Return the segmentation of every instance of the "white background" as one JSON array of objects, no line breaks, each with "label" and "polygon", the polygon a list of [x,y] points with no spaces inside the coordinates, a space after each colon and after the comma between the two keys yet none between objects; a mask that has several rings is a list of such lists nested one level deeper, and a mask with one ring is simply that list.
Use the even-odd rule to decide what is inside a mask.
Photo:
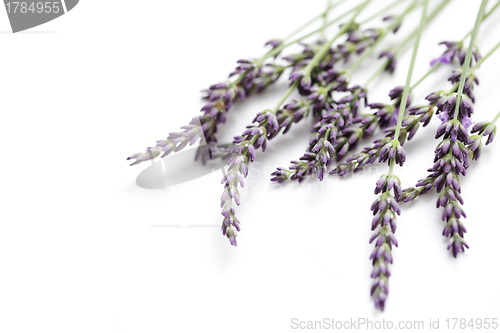
[{"label": "white background", "polygon": [[[403,207],[396,235],[401,246],[395,249],[389,297],[384,314],[375,310],[369,296],[372,246],[369,242],[374,183],[388,169],[384,164],[344,181],[330,176],[321,184],[315,178],[298,185],[277,186],[269,182],[270,172],[303,154],[312,122],[305,121],[271,142],[266,153],[258,153],[247,196],[236,212],[243,226],[235,249],[220,233],[219,199],[222,189],[219,172],[164,190],[148,190],[137,187],[134,178],[151,163],[129,167],[125,157],[144,150],[200,113],[200,90],[225,79],[239,58],[262,56],[266,39],[282,37],[323,10],[326,1],[255,0],[251,2],[216,0],[208,1],[83,1],[65,16],[23,33],[11,34],[6,13],[0,9],[2,60],[0,85],[2,176],[2,216],[0,226],[0,332],[203,332],[291,332],[291,319],[308,320],[366,318],[373,320],[424,320],[440,318],[442,329],[448,317],[483,318],[500,317],[498,187],[499,141],[486,148],[479,162],[474,162],[462,184],[470,249],[455,260],[446,249],[440,210],[435,209],[435,193]],[[424,32],[414,74],[414,82],[429,68],[429,61],[444,52],[438,41],[460,39],[472,28],[480,1],[454,0]],[[432,162],[437,118],[406,145],[407,163],[396,171],[407,188],[425,175]],[[233,108],[218,137],[226,142],[243,130],[257,112],[274,106],[287,87],[286,75],[277,85]],[[477,72],[482,84],[476,89],[475,121],[490,120],[499,110],[497,101],[500,52],[495,54]],[[407,49],[394,76],[384,74],[370,86],[370,101],[388,102],[388,90],[404,83],[411,54]],[[446,65],[415,90],[415,101],[422,104],[428,92],[451,87],[446,80],[453,68]],[[498,42],[500,11],[483,24],[477,43],[484,54]],[[389,37],[383,48],[396,44],[415,28],[421,11],[414,11],[397,35]],[[380,65],[374,54],[356,73],[353,81],[362,84]],[[376,0],[361,17],[366,17],[390,1]],[[351,8],[351,1],[336,12]],[[377,19],[366,27],[381,25]],[[397,14],[405,5],[391,11]]]}]

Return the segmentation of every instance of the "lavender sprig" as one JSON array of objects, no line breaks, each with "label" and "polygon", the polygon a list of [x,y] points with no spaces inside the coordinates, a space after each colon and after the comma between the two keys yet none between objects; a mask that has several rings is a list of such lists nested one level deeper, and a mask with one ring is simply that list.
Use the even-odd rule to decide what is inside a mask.
[{"label": "lavender sprig", "polygon": [[471,134],[478,133],[469,137],[469,144],[468,148],[472,153],[472,159],[477,161],[480,157],[482,148],[482,138],[487,137],[486,143],[484,144],[488,145],[492,143],[496,135],[497,129],[496,122],[500,116],[500,111],[495,118],[490,122],[482,122],[476,123],[472,129]]},{"label": "lavender sprig", "polygon": [[[217,125],[224,123],[226,120],[226,114],[237,100],[243,100],[255,90],[260,92],[276,81],[284,71],[285,67],[272,63],[264,64],[259,60],[254,60],[240,59],[235,71],[230,74],[230,77],[234,75],[240,75],[234,82],[227,81],[212,85],[208,90],[205,90],[206,96],[202,98],[209,102],[203,106],[201,110],[204,115],[193,118],[189,125],[181,127],[184,131],[170,133],[166,140],[161,140],[157,141],[156,148],[149,147],[145,154],[138,153],[131,156],[127,159],[137,159],[131,166],[158,156],[158,150],[163,151],[162,158],[173,152],[181,151],[188,144],[193,144],[199,140],[204,140],[208,143],[216,142]],[[215,156],[209,146],[202,146],[196,156],[201,158],[204,163]]]},{"label": "lavender sprig", "polygon": [[[345,162],[340,164],[329,173],[336,176],[344,177],[353,172],[355,173],[361,171],[367,164],[372,164],[378,160],[381,162],[386,162],[388,157],[394,155],[394,149],[391,153],[391,141],[395,134],[395,128],[392,127],[384,129],[385,137],[383,138],[374,140],[372,145],[365,147],[361,152],[354,154],[347,158]],[[404,117],[402,123],[400,132],[397,138],[402,147],[407,140],[412,140],[419,128],[421,123],[423,127],[428,125],[434,113],[434,109],[437,102],[433,101],[426,105],[413,106],[408,108],[409,115]],[[373,114],[363,114],[357,120],[362,124],[366,122],[385,125],[387,114],[392,119],[396,106],[398,109],[397,114],[399,115],[399,107],[401,104],[401,96],[398,96],[395,103],[389,105],[375,103],[371,105],[375,109],[380,106],[377,112]],[[406,106],[410,105],[407,101]]]},{"label": "lavender sprig", "polygon": [[373,281],[371,289],[371,295],[374,301],[376,307],[383,311],[389,290],[388,287],[388,280],[391,274],[388,265],[393,263],[392,249],[392,245],[399,246],[394,234],[396,230],[396,214],[401,215],[401,210],[397,202],[396,198],[402,194],[401,182],[398,177],[394,175],[394,166],[396,163],[402,166],[406,159],[405,154],[399,139],[404,114],[410,91],[410,84],[422,32],[426,23],[426,12],[429,0],[425,0],[423,6],[423,11],[417,37],[416,39],[405,85],[402,94],[400,107],[401,111],[398,117],[395,131],[393,139],[382,148],[381,160],[388,161],[390,167],[388,174],[384,174],[376,183],[375,194],[381,193],[379,197],[371,206],[374,217],[372,221],[372,229],[374,233],[370,239],[370,243],[375,241],[375,248],[370,256],[373,267],[371,277]]},{"label": "lavender sprig", "polygon": [[397,215],[401,215],[401,210],[394,196],[401,195],[401,182],[397,176],[384,174],[377,182],[375,190],[375,194],[381,193],[379,197],[374,201],[371,207],[374,216],[371,224],[371,228],[374,232],[369,241],[369,243],[375,242],[375,247],[370,256],[373,267],[371,274],[373,280],[371,288],[371,295],[374,301],[376,307],[383,311],[389,290],[388,285],[388,280],[391,275],[389,264],[393,264],[392,245],[399,246],[395,234],[397,226]]},{"label": "lavender sprig", "polygon": [[[262,148],[263,153],[266,149],[268,140],[272,139],[284,128],[283,135],[289,130],[292,123],[297,122],[304,118],[309,114],[310,108],[306,106],[307,110],[299,109],[289,106],[294,104],[290,104],[276,112],[268,110],[263,111],[256,116],[253,121],[257,125],[252,125],[248,126],[241,136],[235,138],[236,147],[230,152],[234,155],[228,162],[228,171],[221,181],[224,185],[224,190],[221,199],[221,213],[224,217],[221,231],[229,240],[232,245],[237,246],[236,236],[238,231],[240,231],[240,224],[235,214],[235,204],[240,205],[240,196],[238,190],[238,185],[244,187],[244,180],[248,175],[249,163],[254,161],[257,148]],[[292,87],[294,90],[298,84],[298,81]],[[296,115],[303,112],[301,116]]]},{"label": "lavender sprig", "polygon": [[[459,175],[465,176],[468,167],[471,161],[471,153],[467,146],[469,142],[468,128],[472,123],[470,119],[473,109],[464,89],[467,80],[471,86],[475,80],[468,79],[467,75],[461,75],[460,82],[457,93],[450,96],[441,103],[440,117],[443,123],[437,130],[436,138],[444,137],[435,150],[434,166],[428,171],[433,173],[424,180],[419,181],[418,186],[428,188],[434,187],[439,194],[436,204],[437,209],[442,205],[443,209],[442,219],[447,222],[442,234],[449,239],[447,250],[452,250],[454,258],[459,252],[463,252],[469,247],[463,238],[466,232],[466,228],[460,220],[461,216],[466,217],[465,213],[461,207],[464,203],[459,182]],[[470,74],[469,67],[474,45],[482,19],[487,0],[483,0],[479,9],[467,53],[462,70],[462,74]],[[405,191],[404,200],[409,201],[415,198],[418,194],[417,189]],[[434,180],[430,184],[430,179]]]}]

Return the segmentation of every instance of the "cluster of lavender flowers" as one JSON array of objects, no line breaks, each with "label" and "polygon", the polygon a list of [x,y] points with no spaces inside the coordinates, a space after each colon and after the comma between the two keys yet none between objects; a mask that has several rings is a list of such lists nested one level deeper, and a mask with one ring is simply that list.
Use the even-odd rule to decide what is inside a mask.
[{"label": "cluster of lavender flowers", "polygon": [[[394,126],[397,122],[403,89],[402,87],[396,87],[390,91],[389,96],[394,102],[390,104],[380,103],[367,104],[373,110],[377,110],[373,113],[367,113],[359,116],[355,121],[358,125],[361,132],[365,138],[370,136],[377,127],[384,129],[385,137],[383,138],[374,140],[372,145],[366,147],[359,153],[354,154],[347,158],[345,163],[340,164],[329,173],[343,178],[352,172],[359,172],[367,165],[377,161],[384,162],[388,161],[396,152],[391,145],[395,132]],[[433,113],[433,105],[426,107],[409,107],[409,116],[405,116],[398,140],[403,146],[406,140],[411,140],[417,131],[421,122],[425,127],[431,120]],[[410,96],[407,101],[406,106],[411,104]],[[365,128],[369,124],[367,134]],[[405,161],[398,160],[398,164]]]},{"label": "cluster of lavender flowers", "polygon": [[[173,152],[178,152],[189,144],[193,144],[200,140],[203,144],[197,149],[196,160],[201,159],[204,164],[208,160],[227,156],[232,147],[227,144],[217,144],[217,125],[225,123],[227,113],[237,100],[243,101],[249,95],[255,91],[260,92],[278,80],[286,68],[274,62],[264,63],[258,59],[242,59],[237,61],[238,65],[229,77],[238,75],[237,80],[217,83],[204,90],[205,95],[203,99],[207,102],[201,109],[203,114],[193,118],[189,124],[181,127],[182,131],[170,133],[166,139],[157,141],[156,147],[148,147],[145,153],[137,153],[130,156],[127,160],[136,159],[131,165],[135,165],[156,158],[163,151],[162,158]],[[279,46],[282,41],[272,40],[265,45],[271,45],[273,49]]]},{"label": "cluster of lavender flowers", "polygon": [[[436,133],[436,139],[443,138],[436,148],[433,168],[429,168],[430,175],[419,181],[415,187],[405,189],[399,201],[407,202],[415,200],[418,196],[427,193],[433,188],[440,194],[436,204],[436,208],[443,207],[442,219],[447,222],[443,231],[443,236],[449,238],[448,249],[451,249],[454,256],[468,248],[468,244],[463,239],[466,229],[459,218],[467,216],[461,206],[464,204],[459,181],[460,175],[465,176],[473,155],[472,148],[479,149],[480,140],[474,145],[469,136],[469,128],[472,124],[471,117],[473,112],[472,101],[473,97],[472,93],[474,84],[479,82],[471,70],[466,79],[462,97],[457,108],[457,92],[439,92],[430,94],[427,98],[431,103],[436,103],[439,118],[442,122]],[[449,80],[456,83],[460,80],[462,73],[455,71]]]},{"label": "cluster of lavender flowers", "polygon": [[[448,41],[444,41],[439,44],[445,45],[446,49],[444,53],[438,58],[434,59],[429,63],[433,66],[437,63],[450,64],[455,57],[459,61],[461,66],[465,62],[466,54],[466,50],[463,49],[463,41],[456,42]],[[473,56],[476,62],[481,58],[477,47],[476,45],[473,51]]]},{"label": "cluster of lavender flowers", "polygon": [[292,165],[289,169],[279,168],[273,174],[272,181],[282,182],[288,179],[296,179],[301,182],[309,175],[316,172],[319,179],[323,180],[324,174],[333,157],[341,158],[349,149],[354,149],[361,136],[359,130],[349,127],[353,123],[353,119],[357,114],[360,100],[366,99],[366,91],[361,87],[357,86],[350,90],[351,94],[339,100],[338,103],[326,105],[321,114],[321,119],[317,121],[313,128],[308,150],[298,161],[291,161]]},{"label": "cluster of lavender flowers", "polygon": [[256,150],[260,148],[265,152],[267,145],[267,141],[275,137],[283,129],[285,134],[294,122],[298,122],[309,114],[311,106],[301,106],[299,102],[295,101],[286,105],[275,114],[270,110],[265,110],[256,115],[253,121],[254,125],[249,125],[242,135],[235,137],[236,146],[231,151],[232,156],[228,162],[229,167],[221,182],[224,184],[224,189],[221,199],[221,213],[224,217],[222,227],[222,232],[229,240],[232,245],[237,246],[236,236],[238,231],[240,231],[240,223],[235,215],[235,204],[240,205],[240,197],[238,191],[238,185],[244,187],[244,180],[247,176],[249,163],[254,162]]},{"label": "cluster of lavender flowers", "polygon": [[374,216],[372,220],[372,230],[374,232],[369,241],[371,243],[375,242],[375,248],[370,256],[373,267],[371,275],[373,281],[371,289],[371,295],[374,300],[375,307],[384,310],[385,304],[389,291],[388,284],[388,280],[391,275],[389,264],[393,264],[392,247],[393,245],[397,247],[398,243],[395,234],[397,226],[397,215],[401,215],[401,210],[395,197],[400,196],[402,192],[401,182],[397,176],[385,174],[376,182],[375,194],[380,194],[378,198],[372,203],[371,210]]},{"label": "cluster of lavender flowers", "polygon": [[[304,71],[309,62],[324,43],[321,39],[312,44],[304,44],[304,49],[302,53],[287,56],[282,58],[291,62],[292,70],[290,76],[290,80],[295,81],[300,79],[301,83],[298,90],[300,94],[314,100],[318,103],[315,108],[316,115],[320,112],[324,105],[331,97],[332,91],[345,91],[347,85],[350,78],[348,71],[334,68],[335,64],[342,60],[347,63],[352,56],[356,54],[359,55],[375,43],[384,33],[384,29],[369,29],[361,30],[357,24],[352,24],[347,31],[348,35],[345,42],[337,45],[335,48],[330,48],[321,61],[309,74]],[[334,85],[328,86],[331,82],[336,82],[335,87]]]},{"label": "cluster of lavender flowers", "polygon": [[[399,18],[391,26],[385,29],[368,29],[361,31],[358,25],[351,26],[346,41],[335,49],[330,49],[326,59],[311,76],[306,76],[302,70],[307,63],[299,62],[290,76],[291,80],[301,80],[299,92],[313,102],[313,114],[316,122],[311,131],[312,133],[308,148],[300,159],[291,161],[292,165],[288,168],[278,168],[272,175],[272,181],[283,182],[289,179],[303,182],[308,175],[316,174],[319,180],[323,180],[325,173],[333,158],[342,159],[347,152],[356,148],[360,139],[370,136],[375,130],[377,125],[373,117],[358,117],[358,112],[362,100],[367,105],[367,89],[359,85],[348,87],[350,82],[350,69],[340,69],[333,67],[336,61],[343,59],[346,63],[353,53],[359,54],[373,46],[389,31],[397,32],[401,23]],[[388,58],[385,70],[392,72],[396,66],[395,53],[386,51],[380,55]],[[334,92],[348,94],[335,101],[333,96]],[[397,116],[398,105],[390,111]],[[395,99],[400,97],[400,93]]]}]

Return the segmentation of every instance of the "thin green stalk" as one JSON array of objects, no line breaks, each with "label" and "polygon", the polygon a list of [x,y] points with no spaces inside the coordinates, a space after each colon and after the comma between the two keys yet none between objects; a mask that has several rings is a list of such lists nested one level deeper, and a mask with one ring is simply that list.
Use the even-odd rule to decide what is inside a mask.
[{"label": "thin green stalk", "polygon": [[[496,121],[498,120],[500,116],[500,112],[498,112],[494,119],[488,124],[491,125],[495,125]],[[478,135],[480,136],[478,137],[483,137],[484,133],[485,133],[489,126],[488,126],[482,130]]]},{"label": "thin green stalk", "polygon": [[[362,4],[360,5],[356,12],[347,23],[343,25],[338,33],[328,42],[324,44],[321,48],[315,55],[304,69],[305,76],[309,76],[312,69],[317,66],[319,62],[326,54],[335,40],[344,34],[354,21],[355,19],[361,12],[371,0],[367,0]],[[297,79],[287,91],[283,97],[272,111],[274,114],[279,110],[281,106],[290,95],[297,87],[301,80],[302,79]]]},{"label": "thin green stalk", "polygon": [[414,9],[414,5],[419,0],[415,0],[409,8],[399,17],[397,21],[392,24],[387,28],[386,29],[376,42],[372,45],[369,51],[364,53],[354,64],[349,67],[349,70],[352,71],[356,69],[376,48],[382,41],[387,35],[390,31],[394,29],[397,25],[401,23],[403,18],[411,11]]},{"label": "thin green stalk", "polygon": [[500,47],[500,42],[494,46],[486,55],[479,60],[471,70],[473,71],[475,70],[489,57]]},{"label": "thin green stalk", "polygon": [[[325,27],[327,23],[329,8],[331,8],[331,0],[327,0],[327,9],[323,14],[323,24],[321,32],[321,35],[323,39],[326,39],[325,34]],[[344,1],[346,0],[342,0]]]},{"label": "thin green stalk", "polygon": [[279,110],[281,106],[290,95],[297,87],[300,82],[300,79],[297,79],[290,87],[284,95],[281,100],[280,100],[272,111],[274,114]]},{"label": "thin green stalk", "polygon": [[428,72],[421,77],[415,84],[411,86],[410,90],[412,90],[417,86],[423,81],[432,73],[441,65],[441,62],[438,61],[430,68]]},{"label": "thin green stalk", "polygon": [[[497,8],[500,4],[500,2],[499,0],[491,10],[483,16],[482,21],[486,20],[488,16],[490,16]],[[467,35],[462,39],[462,42],[468,37],[471,35],[472,31],[473,30],[469,31]]]},{"label": "thin green stalk", "polygon": [[[428,23],[432,21],[450,1],[451,0],[443,0],[433,11],[427,18]],[[406,45],[406,44],[416,36],[418,32],[418,28],[414,30],[412,34],[407,37],[402,43],[398,45],[394,52],[399,53]]]},{"label": "thin green stalk", "polygon": [[379,75],[384,71],[388,64],[388,61],[387,61],[382,65],[384,66],[380,66],[377,70],[369,79],[365,84],[364,87],[366,87]]},{"label": "thin green stalk", "polygon": [[368,4],[372,0],[366,0],[357,10],[356,12],[346,24],[343,24],[340,30],[329,42],[325,43],[308,64],[304,70],[307,76],[309,75],[311,70],[315,67],[320,60],[324,57],[330,48],[334,41],[345,33],[353,23],[356,18],[361,12]]},{"label": "thin green stalk", "polygon": [[[332,24],[340,20],[346,16],[353,11],[360,7],[360,5],[358,5],[325,25],[321,28],[314,31],[294,40],[294,41],[284,44],[284,42],[280,45],[267,53],[262,57],[255,62],[261,63],[265,60],[278,54],[285,48],[294,44],[319,32],[323,29]],[[323,16],[324,13],[322,13],[288,36],[285,40],[288,39],[305,28],[319,18]],[[239,83],[251,70],[250,69],[245,71],[236,78],[230,85],[230,87],[233,87]],[[334,4],[326,9],[328,11],[345,1],[346,0],[342,0]]]},{"label": "thin green stalk", "polygon": [[[257,61],[261,62],[280,53],[281,51],[287,47],[295,44],[319,32],[324,28],[322,27],[309,33],[288,43],[283,43],[264,56]],[[339,21],[350,14],[352,12],[358,9],[362,5],[357,5],[333,20],[327,23],[324,27],[325,28]]]},{"label": "thin green stalk", "polygon": [[[268,58],[275,56],[287,47],[292,45],[322,31],[324,29],[339,21],[343,18],[348,15],[352,12],[360,8],[364,4],[360,4],[352,8],[340,16],[331,21],[327,23],[322,27],[294,40],[294,41],[284,44],[284,43],[273,50],[257,61],[261,62]],[[377,15],[379,15],[386,11],[390,9],[394,6],[396,2],[398,3],[403,0],[398,0],[391,5],[390,5],[379,11]],[[364,24],[376,18],[378,16],[373,16],[366,20],[361,24]],[[445,1],[451,1],[447,0]]]},{"label": "thin green stalk", "polygon": [[500,117],[500,113],[499,111],[493,120],[492,119],[491,125],[494,125],[496,122]]},{"label": "thin green stalk", "polygon": [[[418,27],[401,43],[398,46],[394,51],[396,57],[399,54],[409,41],[410,41],[415,37],[418,32]],[[444,7],[448,4],[450,0],[443,0],[433,11],[427,18],[427,23],[431,22]],[[387,60],[370,78],[366,83],[365,87],[374,80],[377,76],[381,74],[389,64],[390,60]],[[412,89],[427,77],[431,72],[435,70],[435,69],[429,72],[415,85],[410,89]]]},{"label": "thin green stalk", "polygon": [[[396,140],[399,145],[399,136],[405,111],[410,89],[411,80],[418,51],[421,36],[426,24],[428,0],[425,0],[423,6],[423,11],[419,29],[417,35],[415,42],[411,60],[408,72],[406,83],[404,88],[399,111],[397,123],[394,136],[394,140]],[[392,158],[390,162],[390,167],[389,174],[392,176],[395,162],[395,158]]]},{"label": "thin green stalk", "polygon": [[380,10],[380,11],[366,19],[360,23],[359,24],[361,25],[366,23],[374,19],[379,17],[380,15],[398,5],[407,0],[396,0],[391,4]]},{"label": "thin green stalk", "polygon": [[[413,85],[410,90],[412,90],[417,86],[432,73],[442,65],[438,62],[430,68],[428,72]],[[444,0],[428,17],[428,22],[435,18],[438,14],[450,0]],[[472,71],[479,67],[482,62],[500,47],[500,42],[487,54],[476,63],[476,65],[471,69]],[[402,42],[394,52],[397,53],[404,47],[407,42],[413,38],[417,32],[416,29],[409,37]],[[377,76],[384,70],[388,63],[387,61],[368,81],[365,86],[366,86]],[[500,0],[482,19],[483,23],[488,16],[489,16],[500,6]],[[472,33],[472,29],[462,40],[462,42]]]},{"label": "thin green stalk", "polygon": [[485,9],[488,0],[482,0],[480,8],[478,12],[476,20],[469,44],[466,56],[465,61],[462,68],[462,73],[460,82],[459,87],[457,92],[456,103],[454,118],[455,120],[458,118],[459,108],[461,103],[462,95],[463,90],[470,64],[472,53],[480,26],[482,22],[482,19]]},{"label": "thin green stalk", "polygon": [[354,71],[356,68],[360,66],[363,61],[370,55],[383,40],[388,34],[390,32],[398,25],[401,24],[402,21],[405,16],[415,8],[415,4],[420,1],[418,0],[414,0],[412,3],[405,12],[398,17],[397,21],[392,24],[388,27],[385,30],[375,43],[373,44],[367,52],[364,52],[362,56],[358,58],[356,62],[352,65],[349,67],[348,71]]},{"label": "thin green stalk", "polygon": [[321,18],[325,18],[330,10],[338,6],[347,0],[341,0],[337,2],[334,4],[330,4],[331,0],[328,0],[328,5],[325,11],[325,12],[322,13],[316,16],[312,19],[300,27],[283,39],[284,41],[289,39],[291,38],[301,31],[309,26],[316,21]]}]

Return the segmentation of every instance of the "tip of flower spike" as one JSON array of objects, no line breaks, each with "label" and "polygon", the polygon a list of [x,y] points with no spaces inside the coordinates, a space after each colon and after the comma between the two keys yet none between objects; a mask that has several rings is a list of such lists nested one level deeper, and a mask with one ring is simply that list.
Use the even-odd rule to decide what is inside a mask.
[{"label": "tip of flower spike", "polygon": [[231,245],[236,246],[237,246],[237,242],[236,238],[237,236],[236,229],[235,231],[231,225],[230,228],[229,226],[226,232],[226,235],[229,240]]},{"label": "tip of flower spike", "polygon": [[127,158],[127,160],[136,159],[136,161],[129,165],[132,166],[141,163],[141,162],[151,160],[160,155],[161,149],[157,147],[148,147],[145,153],[138,153],[134,154]]}]

